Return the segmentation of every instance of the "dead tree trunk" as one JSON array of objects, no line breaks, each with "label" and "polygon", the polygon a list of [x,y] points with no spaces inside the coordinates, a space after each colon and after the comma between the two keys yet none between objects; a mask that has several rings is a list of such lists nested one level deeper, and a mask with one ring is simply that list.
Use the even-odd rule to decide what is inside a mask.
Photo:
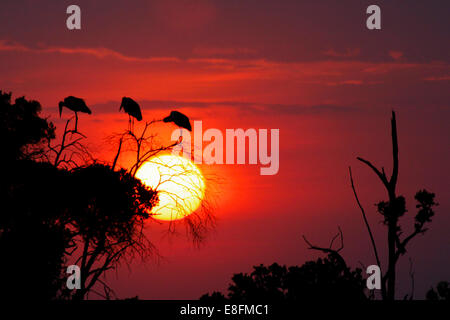
[{"label": "dead tree trunk", "polygon": [[398,229],[398,218],[403,214],[402,210],[402,206],[399,206],[398,199],[396,193],[396,189],[398,177],[398,169],[399,165],[398,158],[398,143],[396,122],[395,111],[392,112],[391,127],[393,157],[393,171],[390,179],[387,178],[384,168],[382,168],[381,172],[370,162],[359,157],[357,159],[371,168],[377,175],[382,182],[387,192],[389,201],[387,209],[384,213],[385,219],[388,229],[388,268],[386,274],[382,277],[383,285],[386,289],[384,298],[391,300],[395,300],[396,269],[397,255],[397,241],[398,237],[397,233]]}]

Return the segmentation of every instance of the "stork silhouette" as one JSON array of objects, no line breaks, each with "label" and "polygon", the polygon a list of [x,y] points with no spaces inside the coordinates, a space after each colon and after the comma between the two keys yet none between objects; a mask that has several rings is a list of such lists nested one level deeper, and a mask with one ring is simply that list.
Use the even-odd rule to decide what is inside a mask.
[{"label": "stork silhouette", "polygon": [[[189,130],[187,131],[192,131],[192,129],[189,118],[185,115],[182,113],[178,111],[171,111],[170,115],[164,118],[162,121],[167,123],[171,122],[178,126],[180,129],[180,134],[178,142],[181,146],[183,139],[183,128]],[[194,146],[191,146],[192,150],[191,149],[191,154],[194,154],[194,149],[193,151]]]},{"label": "stork silhouette", "polygon": [[84,100],[83,99],[72,96],[67,96],[69,97],[64,98],[64,100],[59,102],[59,113],[61,118],[63,106],[71,110],[75,113],[75,127],[74,131],[77,132],[78,115],[78,111],[79,112],[90,114],[92,113],[90,109],[87,106]]},{"label": "stork silhouette", "polygon": [[134,119],[132,119],[132,117],[137,119],[138,121],[142,121],[142,116],[141,109],[138,103],[134,101],[134,100],[128,97],[122,97],[122,102],[120,106],[119,111],[123,109],[125,113],[129,114],[129,131],[131,132],[134,127]]},{"label": "stork silhouette", "polygon": [[188,117],[180,112],[176,111],[171,111],[170,115],[162,120],[165,122],[172,122],[178,126],[178,127],[187,129],[188,131],[192,131],[192,128]]}]

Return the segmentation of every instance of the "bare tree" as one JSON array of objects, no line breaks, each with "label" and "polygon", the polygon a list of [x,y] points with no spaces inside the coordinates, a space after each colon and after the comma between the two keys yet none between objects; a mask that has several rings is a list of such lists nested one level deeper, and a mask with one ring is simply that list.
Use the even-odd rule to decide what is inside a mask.
[{"label": "bare tree", "polygon": [[52,163],[56,167],[62,167],[66,169],[71,169],[79,167],[83,164],[89,163],[89,160],[93,160],[93,158],[86,146],[82,144],[82,140],[86,138],[82,133],[68,128],[72,118],[67,120],[63,132],[60,143],[52,146],[50,139],[48,142],[48,152],[46,152],[46,160]]},{"label": "bare tree", "polygon": [[[392,154],[393,158],[393,170],[390,178],[388,178],[383,166],[380,171],[369,161],[357,156],[357,159],[373,170],[382,183],[387,193],[388,201],[382,201],[377,204],[377,211],[384,216],[384,223],[387,227],[388,231],[387,241],[388,245],[387,271],[382,275],[382,299],[395,300],[396,284],[396,266],[400,257],[406,253],[406,247],[409,242],[418,235],[426,232],[427,228],[424,227],[427,222],[431,222],[431,218],[434,214],[433,207],[437,205],[434,201],[435,195],[425,190],[421,190],[416,193],[415,198],[418,203],[416,206],[419,210],[415,218],[414,231],[402,239],[401,236],[403,233],[398,219],[407,212],[406,208],[405,197],[397,195],[397,184],[399,172],[399,153],[396,118],[395,112],[393,110],[391,121]],[[376,245],[363,208],[358,198],[354,185],[352,174],[350,168],[350,179],[355,198],[361,211],[369,234],[376,259],[380,269],[381,265]]]}]

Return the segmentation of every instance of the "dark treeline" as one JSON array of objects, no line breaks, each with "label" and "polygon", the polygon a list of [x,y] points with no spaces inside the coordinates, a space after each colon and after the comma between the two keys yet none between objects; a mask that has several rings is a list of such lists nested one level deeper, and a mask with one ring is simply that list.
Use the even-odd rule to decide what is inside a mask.
[{"label": "dark treeline", "polygon": [[362,301],[368,299],[365,281],[362,274],[362,269],[358,268],[352,270],[333,255],[324,258],[320,258],[315,261],[309,261],[300,266],[285,267],[275,263],[269,266],[255,266],[250,274],[243,273],[235,274],[229,287],[227,297],[219,292],[203,295],[199,300],[218,303],[226,300],[237,301],[260,301],[277,302],[311,300],[339,300]]},{"label": "dark treeline", "polygon": [[[101,287],[100,295],[107,297],[111,292],[102,277],[107,270],[114,269],[121,262],[133,257],[150,255],[154,248],[142,232],[144,220],[148,218],[148,213],[157,200],[157,194],[124,170],[115,171],[108,165],[93,162],[69,168],[61,164],[70,162],[68,157],[56,161],[51,149],[52,142],[55,138],[55,128],[53,124],[40,116],[41,107],[38,102],[19,98],[12,102],[11,94],[0,92],[0,133],[3,149],[1,159],[2,176],[0,189],[2,207],[0,217],[0,273],[2,277],[0,297],[10,299],[18,298],[33,299],[85,299],[88,293]],[[66,287],[66,269],[69,262],[78,264],[81,269],[81,290],[68,291]],[[73,153],[83,151],[74,149]],[[76,134],[67,130],[67,134]]]}]

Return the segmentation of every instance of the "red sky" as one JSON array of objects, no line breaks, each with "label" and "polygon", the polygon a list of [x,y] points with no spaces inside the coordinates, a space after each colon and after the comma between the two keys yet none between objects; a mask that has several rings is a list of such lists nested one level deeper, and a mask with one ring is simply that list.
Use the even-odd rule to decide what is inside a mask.
[{"label": "red sky", "polygon": [[[91,150],[106,161],[112,159],[111,151],[104,141],[104,137],[127,128],[127,116],[118,113],[121,96],[131,96],[140,103],[146,120],[163,117],[174,106],[195,120],[203,120],[203,128],[275,128],[280,129],[280,170],[276,176],[259,176],[259,166],[214,166],[202,169],[218,175],[223,182],[217,195],[217,227],[200,249],[195,249],[184,236],[163,238],[166,225],[149,225],[149,234],[165,258],[160,264],[133,264],[131,273],[125,268],[119,270],[119,278],[111,278],[119,297],[138,296],[151,299],[196,298],[208,291],[226,288],[233,273],[250,271],[252,265],[273,263],[299,264],[318,256],[307,248],[300,235],[305,234],[312,241],[326,245],[340,225],[345,235],[344,254],[354,266],[374,264],[362,219],[354,201],[348,178],[348,165],[352,166],[360,195],[380,246],[386,234],[373,204],[384,198],[383,190],[372,173],[355,160],[360,155],[390,170],[389,118],[391,109],[397,110],[400,150],[400,193],[406,196],[409,213],[404,219],[405,230],[412,230],[414,210],[413,195],[421,187],[436,193],[440,205],[430,231],[413,242],[410,253],[414,263],[417,295],[421,296],[432,285],[449,277],[449,162],[450,75],[448,1],[376,2],[382,9],[382,31],[370,31],[365,28],[365,11],[370,1],[348,1],[345,5],[332,1],[206,1],[129,1],[117,4],[106,1],[76,1],[82,12],[82,31],[68,31],[65,26],[67,1],[5,1],[0,7],[0,89],[40,101],[45,112],[60,127],[62,123],[55,114],[57,102],[68,95],[83,97],[94,112],[92,116],[80,115],[79,129],[87,135]],[[402,294],[409,291],[408,260],[405,256],[399,268]]]}]

